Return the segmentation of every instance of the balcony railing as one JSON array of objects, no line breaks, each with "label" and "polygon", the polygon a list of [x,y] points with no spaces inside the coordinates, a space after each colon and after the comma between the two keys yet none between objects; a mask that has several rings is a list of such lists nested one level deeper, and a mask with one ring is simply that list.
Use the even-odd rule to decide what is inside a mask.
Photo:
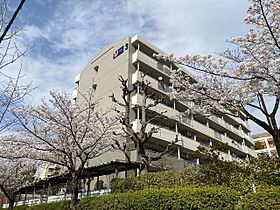
[{"label": "balcony railing", "polygon": [[244,137],[249,140],[250,140],[250,136],[248,134],[244,133]]},{"label": "balcony railing", "polygon": [[210,117],[212,118],[211,119],[216,122],[219,123],[220,123],[221,119],[218,117],[214,115]]},{"label": "balcony railing", "polygon": [[169,86],[162,82],[158,82],[158,88],[162,91],[163,91],[167,93],[171,93],[171,88]]},{"label": "balcony railing", "polygon": [[210,147],[210,143],[203,142],[199,142],[199,146],[208,150]]},{"label": "balcony railing", "polygon": [[193,120],[189,117],[181,115],[180,118],[180,122],[188,125],[193,126]]},{"label": "balcony railing", "polygon": [[237,134],[240,134],[240,130],[236,128],[233,126],[232,127],[232,131]]},{"label": "balcony railing", "polygon": [[225,126],[228,130],[232,130],[232,125],[228,124],[230,123],[225,122]]},{"label": "balcony railing", "polygon": [[214,137],[221,140],[223,139],[223,134],[217,131],[214,131]]},{"label": "balcony railing", "polygon": [[163,72],[168,75],[172,75],[171,74],[170,70],[168,70],[168,67],[167,67],[163,64],[159,62],[157,62],[157,68]]}]

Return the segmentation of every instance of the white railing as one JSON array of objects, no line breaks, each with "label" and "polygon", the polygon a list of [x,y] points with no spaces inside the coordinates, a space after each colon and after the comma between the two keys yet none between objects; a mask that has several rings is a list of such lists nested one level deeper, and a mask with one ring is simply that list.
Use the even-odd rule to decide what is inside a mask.
[{"label": "white railing", "polygon": [[163,64],[159,62],[157,62],[157,68],[163,72],[168,75],[171,75],[171,73],[168,69],[168,67]]},{"label": "white railing", "polygon": [[158,89],[167,93],[171,93],[171,88],[169,86],[162,82],[158,82]]},{"label": "white railing", "polygon": [[[71,194],[65,194],[63,195],[57,195],[51,196],[45,197],[47,196],[42,197],[42,199],[39,198],[29,199],[25,201],[19,201],[15,203],[15,206],[27,205],[31,206],[33,205],[37,205],[41,203],[49,203],[66,200],[70,200],[71,198]],[[84,197],[91,197],[105,195],[109,194],[111,191],[111,189],[103,189],[99,191],[97,191],[83,192],[78,194],[78,198],[80,199]],[[8,208],[9,206],[9,204],[5,204],[4,203],[3,208]]]},{"label": "white railing", "polygon": [[214,115],[212,115],[211,118],[212,120],[218,123],[220,123],[221,120],[222,119]]},{"label": "white railing", "polygon": [[250,140],[250,136],[248,134],[244,133],[244,137],[248,140]]},{"label": "white railing", "polygon": [[235,133],[240,135],[240,130],[236,128],[233,126],[232,127],[232,131]]},{"label": "white railing", "polygon": [[72,94],[72,98],[75,99],[77,98],[78,93],[77,89],[74,89]]},{"label": "white railing", "polygon": [[223,139],[223,134],[219,132],[214,130],[214,137],[221,140]]},{"label": "white railing", "polygon": [[189,117],[181,115],[180,118],[180,122],[188,125],[193,126],[193,120]]},{"label": "white railing", "polygon": [[232,130],[232,125],[226,122],[225,121],[225,126],[228,130]]}]

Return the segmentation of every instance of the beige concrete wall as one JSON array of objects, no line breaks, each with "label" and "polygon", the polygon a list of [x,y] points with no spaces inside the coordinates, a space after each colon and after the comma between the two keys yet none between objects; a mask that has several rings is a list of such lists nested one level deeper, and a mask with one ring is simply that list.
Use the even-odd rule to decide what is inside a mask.
[{"label": "beige concrete wall", "polygon": [[[80,78],[78,92],[82,94],[86,94],[92,87],[92,85],[97,85],[96,87],[95,98],[99,100],[103,107],[109,107],[113,104],[109,97],[113,92],[117,98],[120,98],[120,83],[118,80],[118,76],[121,75],[125,78],[129,77],[128,76],[128,67],[129,53],[130,47],[126,50],[120,55],[117,58],[113,59],[113,55],[115,51],[126,44],[129,44],[129,38],[127,38],[116,42],[103,49],[98,55],[94,57],[80,74]],[[82,100],[78,93],[78,101]]]},{"label": "beige concrete wall", "polygon": [[[134,67],[131,62],[132,57],[131,55],[135,50],[131,43],[129,37],[124,39],[117,41],[107,46],[90,61],[85,68],[80,74],[78,90],[78,94],[77,103],[82,103],[83,99],[80,94],[86,95],[88,91],[92,88],[92,85],[96,85],[95,98],[99,100],[99,104],[98,109],[106,110],[111,108],[113,104],[111,98],[108,97],[113,93],[117,99],[121,100],[121,84],[117,77],[121,75],[124,79],[128,79],[131,85],[131,72],[134,72]],[[125,160],[124,156],[121,152],[115,151],[110,151],[94,159],[90,160],[89,166],[96,165],[103,163],[108,162],[115,160]],[[121,46],[124,46],[124,52],[114,59],[113,55]]]}]

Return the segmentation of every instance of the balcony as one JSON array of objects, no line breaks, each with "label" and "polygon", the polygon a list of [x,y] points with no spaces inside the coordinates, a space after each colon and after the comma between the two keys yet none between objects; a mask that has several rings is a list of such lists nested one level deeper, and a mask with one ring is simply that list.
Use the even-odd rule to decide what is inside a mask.
[{"label": "balcony", "polygon": [[138,50],[136,50],[136,51],[132,56],[132,63],[135,64],[138,62],[139,62],[148,66],[154,70],[155,71],[156,71],[164,76],[169,78],[170,74],[170,71],[168,71],[168,67],[152,58],[148,56],[142,52]]},{"label": "balcony", "polygon": [[[229,123],[222,118],[220,118],[216,116],[212,115],[213,116],[208,117],[210,123],[211,121],[213,122],[217,125],[215,126],[219,126],[223,127],[223,129],[222,130],[227,133],[228,133],[229,136],[235,135],[237,137],[232,137],[235,139],[239,139],[239,142],[240,140],[245,138],[250,144],[254,144],[254,143],[251,137],[245,133],[242,129],[237,128],[233,125]],[[224,128],[227,130],[228,131],[224,131]],[[239,121],[242,121],[240,118]],[[237,117],[236,119],[238,119]]]},{"label": "balcony", "polygon": [[247,134],[245,132],[244,134],[244,138],[249,141],[252,141],[251,137]]},{"label": "balcony", "polygon": [[242,134],[239,129],[238,129],[233,126],[231,126],[231,130],[236,134],[237,134],[242,137]]},{"label": "balcony", "polygon": [[217,123],[221,123],[222,119],[214,115],[210,116],[210,119],[216,122]]},{"label": "balcony", "polygon": [[161,70],[162,72],[169,76],[171,75],[171,73],[165,65],[159,62],[157,62],[157,69]]},{"label": "balcony", "polygon": [[[213,139],[215,139],[220,142],[228,144],[230,148],[235,149],[237,153],[238,152],[243,154],[246,153],[254,157],[256,157],[256,155],[255,151],[244,145],[242,145],[234,141],[228,137],[226,136],[222,136],[222,140],[218,138],[215,137],[214,130],[196,121],[193,121],[193,127],[196,132],[201,132],[201,133],[210,137]],[[158,138],[164,140],[168,142],[174,141],[174,140],[176,136],[176,132],[165,128],[161,128],[156,125],[150,124],[147,126],[148,130],[152,128],[152,127],[156,127],[160,130],[152,136]],[[183,147],[189,149],[193,151],[197,150],[198,145],[199,146],[205,146],[200,143],[180,134],[178,134],[179,143],[181,140],[182,144],[183,145],[179,144]],[[135,131],[140,129],[140,121],[136,119],[133,123],[133,127]],[[209,147],[209,145],[205,145],[207,147]]]},{"label": "balcony", "polygon": [[[245,153],[245,152],[242,145],[237,143],[233,143],[233,139],[230,138],[221,134],[221,133],[214,130],[196,121],[193,121],[194,125],[194,129],[202,133],[203,134],[208,136],[212,138],[213,139],[215,139],[220,142],[228,144],[231,147],[235,149],[240,152]],[[202,131],[204,132],[201,132]]]},{"label": "balcony", "polygon": [[[184,119],[181,117],[179,117],[179,113],[177,110],[173,109],[170,107],[163,104],[158,104],[157,106],[150,110],[153,110],[159,113],[166,111],[163,115],[164,116],[171,119],[174,119],[179,122],[190,127],[194,130],[195,133],[200,133],[218,141],[225,143],[226,143],[231,147],[235,149],[240,152],[245,153],[245,151],[242,146],[238,145],[232,143],[233,139],[216,132],[211,128],[210,128],[203,124],[197,121],[188,119]],[[242,138],[244,137],[240,131],[229,124],[227,125],[225,121],[221,118],[217,121],[220,122],[220,125],[226,127],[226,126],[232,131],[230,132],[234,132]],[[158,87],[159,83],[158,81],[146,75],[147,79],[147,80],[151,82],[151,87],[155,89],[164,93],[164,91],[159,89]],[[132,104],[136,105],[141,105],[142,103],[142,96],[139,94],[135,94],[132,98]],[[133,83],[134,83],[141,80],[140,72],[136,72],[132,75],[132,79]],[[147,103],[153,103],[153,100],[149,99],[148,98]],[[214,121],[216,119],[210,119]]]},{"label": "balcony", "polygon": [[[146,75],[145,78],[146,80],[150,82],[150,87],[162,93],[163,94],[167,94],[171,92],[171,88],[167,85],[166,84],[151,77]],[[222,119],[216,116],[212,116],[208,118],[217,124],[218,124],[223,127],[226,128],[233,133],[241,138],[244,138],[243,134],[241,133],[239,129],[238,129],[226,122]],[[132,84],[135,84],[137,81],[141,82],[142,80],[141,73],[138,71],[132,74]],[[193,106],[193,102],[190,102],[186,104],[181,102],[180,103],[185,105],[185,106],[189,107]],[[217,138],[221,139],[219,135],[216,135],[216,139]],[[250,142],[250,139],[246,139],[249,140]],[[185,124],[190,124],[188,123],[187,123]]]},{"label": "balcony", "polygon": [[[198,146],[199,146],[199,143],[187,137],[177,133],[174,131],[170,130],[166,128],[160,127],[156,125],[152,124],[148,124],[147,127],[147,131],[151,130],[153,128],[157,128],[158,130],[158,132],[153,134],[153,136],[151,137],[170,143],[176,139],[176,135],[179,141],[178,141],[177,145],[179,145],[186,149],[194,151],[196,151]],[[133,123],[133,127],[135,131],[140,131],[140,122],[139,120],[135,120]]]},{"label": "balcony", "polygon": [[209,143],[203,142],[199,142],[199,147],[201,147],[207,150],[209,149],[211,145],[209,141]]},{"label": "balcony", "polygon": [[225,120],[214,115],[213,115],[208,118],[208,119],[214,122],[219,126],[220,126],[226,129],[226,130],[231,132],[231,134],[233,134],[237,136],[238,136],[239,139],[244,138],[243,133],[239,129],[225,121]]},{"label": "balcony", "polygon": [[[147,75],[145,75],[144,80],[149,82],[151,84],[148,86],[164,94],[167,94],[171,92],[171,88],[167,85],[166,84],[151,77]],[[138,82],[142,82],[143,80],[142,75],[141,77],[141,72],[137,71],[136,72],[132,74],[132,84],[135,84],[138,80]]]},{"label": "balcony", "polygon": [[223,140],[223,134],[219,132],[214,130],[214,137],[218,139]]},{"label": "balcony", "polygon": [[[156,107],[151,107],[150,110],[153,111],[157,112],[157,113],[161,114],[165,117],[179,121],[179,112],[177,110],[173,109],[172,108],[161,103],[160,103],[155,106]],[[132,100],[132,105],[137,105],[142,106],[143,102],[143,96],[140,94],[136,94],[132,97],[131,102]],[[154,104],[154,100],[148,98],[146,102],[146,105],[150,104]]]},{"label": "balcony", "polygon": [[76,75],[78,76],[75,76],[74,82],[77,83],[79,83],[80,78],[80,74]]},{"label": "balcony", "polygon": [[171,93],[172,91],[170,87],[164,83],[162,82],[158,82],[158,89],[166,93]]},{"label": "balcony", "polygon": [[182,147],[192,151],[196,151],[198,146],[200,145],[199,143],[191,139],[179,134],[178,139],[179,140],[178,144],[182,146]]},{"label": "balcony", "polygon": [[248,154],[251,156],[256,158],[257,156],[256,152],[254,152],[256,151],[248,147],[246,147],[247,149]]},{"label": "balcony", "polygon": [[182,114],[181,114],[179,119],[179,123],[180,122],[189,126],[193,126],[193,120],[189,117],[185,116]]},{"label": "balcony", "polygon": [[74,101],[77,97],[78,93],[77,89],[74,89],[72,95],[72,99],[74,99]]},{"label": "balcony", "polygon": [[242,125],[242,126],[246,131],[250,131],[249,127],[248,122],[246,122],[240,118],[233,116],[229,114],[227,115],[226,115],[229,119],[240,125]]},{"label": "balcony", "polygon": [[233,160],[231,155],[227,153],[221,152],[219,153],[219,157],[217,157],[221,160],[226,161],[232,161]]},{"label": "balcony", "polygon": [[230,139],[232,141],[229,141],[229,146],[236,149],[236,150],[240,151],[245,152],[244,150],[244,146],[241,144],[235,141]]}]

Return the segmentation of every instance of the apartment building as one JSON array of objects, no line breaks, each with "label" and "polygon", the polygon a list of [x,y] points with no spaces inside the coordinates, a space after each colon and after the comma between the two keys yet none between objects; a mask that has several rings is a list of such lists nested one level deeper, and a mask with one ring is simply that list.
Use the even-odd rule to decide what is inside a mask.
[{"label": "apartment building", "polygon": [[278,157],[277,156],[276,148],[274,143],[273,138],[269,133],[259,133],[261,134],[256,134],[252,136],[253,139],[255,143],[255,151],[258,157],[261,158],[267,157],[272,158]]},{"label": "apartment building", "polygon": [[46,179],[53,176],[56,176],[63,173],[62,167],[56,164],[49,163],[45,163],[43,164],[37,169],[36,174],[35,176],[41,180],[42,179]]},{"label": "apartment building", "polygon": [[[197,154],[194,157],[194,152],[200,147],[208,148],[212,145],[223,143],[227,145],[227,151],[220,151],[220,158],[229,161],[237,161],[251,158],[256,156],[254,149],[254,143],[250,136],[250,131],[247,120],[227,115],[221,117],[215,116],[208,117],[194,116],[185,117],[183,114],[193,103],[183,103],[179,101],[168,99],[157,105],[154,111],[159,112],[165,111],[165,118],[152,121],[147,128],[158,127],[160,132],[154,134],[151,142],[147,146],[151,152],[156,151],[163,151],[166,145],[173,141],[177,135],[179,140],[168,155],[175,165],[179,163],[179,168],[183,167],[188,163],[199,163],[203,162],[203,155]],[[158,60],[153,57],[154,52],[164,54],[164,52],[155,46],[139,36],[135,35],[115,42],[106,47],[92,59],[81,73],[75,77],[76,88],[73,93],[73,98],[79,102],[79,93],[85,93],[91,88],[96,89],[96,97],[101,98],[100,104],[103,108],[112,106],[112,102],[109,97],[113,92],[117,99],[121,99],[121,94],[120,83],[117,76],[121,75],[124,78],[128,78],[128,82],[130,86],[139,84],[143,79],[143,72],[146,80],[150,82],[149,91],[159,98],[166,96],[171,92],[170,73],[164,66],[168,66],[171,69],[184,69],[181,67],[164,61]],[[140,129],[139,116],[137,108],[142,103],[141,94],[135,92],[132,97],[131,112],[130,120],[135,130]],[[90,165],[98,164],[114,160],[125,160],[124,156],[121,152],[115,151],[110,152],[97,158],[90,163]],[[131,150],[131,160],[137,161],[136,155]],[[151,103],[155,98],[150,98]]]}]

